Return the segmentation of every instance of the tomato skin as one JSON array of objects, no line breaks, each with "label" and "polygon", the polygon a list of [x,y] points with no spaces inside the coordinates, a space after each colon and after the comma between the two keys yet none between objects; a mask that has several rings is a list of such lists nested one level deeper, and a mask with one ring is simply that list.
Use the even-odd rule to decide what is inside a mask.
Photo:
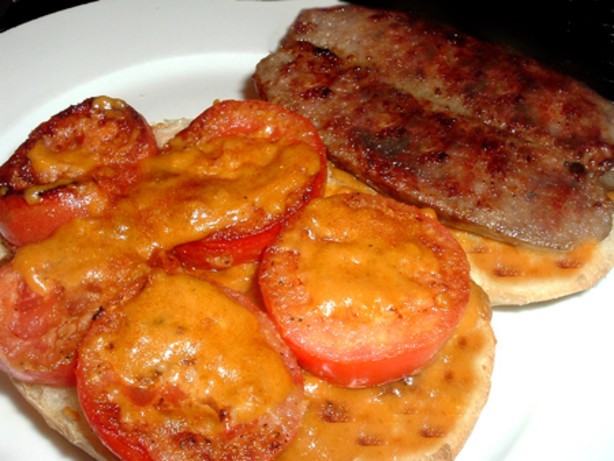
[{"label": "tomato skin", "polygon": [[[90,425],[96,425],[97,434],[107,447],[123,461],[153,461],[153,459],[144,447],[138,443],[130,441],[128,436],[124,434],[116,427],[107,426],[98,422],[106,420],[107,416],[107,412],[116,413],[118,409],[111,407],[102,410],[89,405],[93,400],[82,399],[81,404],[85,413],[89,415]],[[78,389],[84,386],[77,383]]]},{"label": "tomato skin", "polygon": [[274,241],[281,228],[281,224],[279,223],[255,235],[241,236],[234,238],[209,238],[181,245],[174,248],[173,252],[182,263],[190,268],[209,269],[218,269],[258,260],[265,248]]},{"label": "tomato skin", "polygon": [[122,195],[139,177],[138,164],[142,159],[158,154],[158,149],[153,131],[145,119],[124,101],[100,96],[87,99],[60,112],[39,125],[0,168],[0,235],[12,245],[17,246],[40,241],[49,236],[55,229],[74,217],[87,216],[101,213],[118,197]]},{"label": "tomato skin", "polygon": [[264,252],[258,279],[266,308],[303,367],[311,373],[334,384],[347,387],[373,386],[400,379],[414,373],[427,364],[455,329],[468,302],[470,289],[469,268],[464,252],[444,226],[420,210],[384,197],[357,193],[338,195],[313,201],[284,227],[275,242]]},{"label": "tomato skin", "polygon": [[[311,345],[305,346],[299,341],[295,341],[292,336],[284,335],[285,339],[296,356],[301,367],[322,379],[338,386],[356,388],[372,387],[398,380],[416,373],[431,359],[434,353],[432,345],[427,345],[406,350],[391,350],[391,357],[376,356],[362,360],[350,356],[346,360],[338,357],[330,358],[323,354],[319,356],[315,355]],[[365,356],[369,352],[365,350]]]},{"label": "tomato skin", "polygon": [[266,246],[271,243],[279,231],[283,222],[307,204],[310,200],[323,194],[326,178],[326,149],[315,128],[307,119],[280,106],[260,100],[236,101],[231,100],[217,103],[203,113],[164,147],[161,154],[172,149],[177,140],[190,144],[205,143],[216,138],[237,137],[248,139],[262,139],[288,146],[295,144],[303,144],[318,156],[320,167],[316,173],[310,175],[292,200],[286,204],[282,213],[264,218],[256,213],[250,221],[226,228],[202,239],[177,246],[174,250],[175,255],[188,266],[205,269],[220,268],[257,260]]},{"label": "tomato skin", "polygon": [[[89,424],[105,444],[122,460],[178,459],[186,460],[268,460],[276,456],[295,434],[304,410],[302,402],[302,375],[295,359],[266,315],[241,294],[186,275],[168,275],[160,272],[152,276],[150,283],[135,300],[136,304],[108,310],[97,318],[80,347],[76,373],[78,396]],[[218,334],[229,329],[243,332],[246,324],[259,327],[255,340],[226,342]],[[282,390],[279,398],[265,399],[265,409],[261,409],[260,393],[267,393],[274,381]],[[242,357],[256,347],[258,360]],[[185,311],[175,315],[172,308],[177,300]],[[260,370],[273,371],[273,379],[261,378]],[[271,358],[284,363],[270,369],[267,364]],[[231,397],[245,392],[245,383],[249,383],[248,397]],[[238,359],[231,352],[239,347]],[[246,421],[240,414],[245,410],[248,416]],[[279,380],[279,370],[283,370],[284,378]],[[247,372],[241,367],[247,362]],[[247,401],[247,410],[241,407]]]}]

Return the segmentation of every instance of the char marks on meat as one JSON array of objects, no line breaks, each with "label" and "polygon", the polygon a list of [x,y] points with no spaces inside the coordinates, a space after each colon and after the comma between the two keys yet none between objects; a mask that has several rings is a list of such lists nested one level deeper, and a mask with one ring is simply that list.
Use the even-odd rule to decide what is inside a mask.
[{"label": "char marks on meat", "polygon": [[444,26],[429,23],[409,13],[374,10],[357,6],[304,10],[289,29],[278,50],[259,62],[254,77],[260,96],[304,114],[314,122],[328,148],[331,161],[388,195],[417,205],[432,207],[444,222],[503,240],[566,250],[585,240],[601,240],[610,232],[614,204],[608,199],[603,179],[612,177],[614,166],[614,106],[578,82],[543,67],[532,60],[500,46],[483,42]]}]

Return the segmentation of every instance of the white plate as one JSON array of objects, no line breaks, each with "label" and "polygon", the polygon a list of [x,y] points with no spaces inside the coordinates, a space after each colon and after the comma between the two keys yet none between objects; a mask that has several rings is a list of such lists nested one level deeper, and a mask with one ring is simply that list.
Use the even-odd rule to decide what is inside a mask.
[{"label": "white plate", "polygon": [[[209,106],[214,99],[243,98],[250,92],[249,78],[257,61],[275,48],[280,37],[301,8],[330,4],[334,1],[296,0],[282,1],[202,0],[104,0],[43,18],[0,34],[0,161],[4,161],[35,126],[67,106],[99,93],[124,98],[152,122],[166,118],[193,117]],[[459,460],[614,460],[614,381],[611,355],[614,351],[614,304],[612,300],[613,273],[604,281],[586,293],[554,303],[521,309],[495,311],[493,322],[498,341],[491,396]],[[88,458],[57,435],[23,402],[3,374],[0,378],[0,460],[79,460]]]}]

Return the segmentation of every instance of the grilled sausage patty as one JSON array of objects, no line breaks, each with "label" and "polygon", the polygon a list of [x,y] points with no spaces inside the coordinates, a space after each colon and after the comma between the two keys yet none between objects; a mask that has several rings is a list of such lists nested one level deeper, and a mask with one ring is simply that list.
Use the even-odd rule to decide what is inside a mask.
[{"label": "grilled sausage patty", "polygon": [[290,28],[279,49],[258,63],[254,79],[261,96],[304,114],[314,122],[327,145],[331,160],[377,189],[403,201],[433,208],[446,223],[506,241],[567,250],[586,240],[602,240],[611,230],[614,207],[606,192],[614,171],[614,108],[610,103],[579,83],[543,67],[532,60],[500,46],[482,42],[447,27],[429,23],[411,14],[351,6],[303,11]]}]

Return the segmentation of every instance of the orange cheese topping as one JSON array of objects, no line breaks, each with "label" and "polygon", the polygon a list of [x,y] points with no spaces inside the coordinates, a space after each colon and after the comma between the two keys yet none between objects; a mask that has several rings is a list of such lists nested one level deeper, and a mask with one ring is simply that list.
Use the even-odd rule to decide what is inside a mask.
[{"label": "orange cheese topping", "polygon": [[[411,378],[382,386],[363,389],[349,389],[334,386],[309,374],[304,374],[306,398],[309,405],[296,437],[281,455],[280,460],[347,459],[392,459],[435,449],[442,444],[439,440],[463,429],[463,419],[469,411],[478,411],[486,398],[489,378],[484,369],[492,366],[492,357],[484,357],[484,350],[492,351],[494,344],[493,331],[486,327],[491,315],[487,297],[477,286],[473,285],[470,300],[458,329],[427,368]],[[163,308],[156,299],[163,299],[164,293],[155,294],[150,293],[152,305],[146,308],[149,312],[142,317],[143,332],[130,334],[135,343],[142,337],[167,338],[167,343],[173,343],[173,329],[161,333],[157,328],[167,328],[174,315],[170,313],[164,327],[150,326],[155,320],[155,311]],[[239,290],[251,293],[256,264],[249,264],[208,274],[217,280]],[[205,303],[192,298],[187,289],[165,284],[155,290],[167,290],[174,295],[185,292],[186,299],[182,303]],[[156,356],[129,358],[153,365]],[[281,390],[283,383],[271,382],[269,391]],[[233,357],[223,361],[224,368],[232,367]],[[245,398],[246,393],[242,390],[236,392],[235,399]],[[209,408],[210,419],[206,422],[214,427],[216,423]],[[484,392],[483,400],[475,399],[474,392]],[[189,315],[181,314],[174,322],[184,321]],[[137,412],[128,417],[132,420],[143,416]],[[475,409],[467,407],[469,401],[475,402]],[[144,309],[135,303],[134,309]],[[216,339],[211,345],[219,345]],[[175,362],[179,361],[179,356],[175,356]]]},{"label": "orange cheese topping", "polygon": [[111,281],[123,278],[128,279],[148,271],[145,263],[152,250],[148,242],[134,226],[118,225],[116,221],[93,218],[78,218],[61,227],[50,237],[38,243],[22,246],[15,255],[12,262],[13,266],[24,278],[27,284],[38,294],[45,295],[58,288],[71,292],[79,293],[82,287],[98,284],[106,291],[116,288],[117,283]]},{"label": "orange cheese topping", "polygon": [[[306,208],[302,213],[301,221],[310,223],[307,229],[286,230],[277,246],[282,248],[297,249],[301,256],[300,261],[301,282],[305,293],[311,294],[309,304],[318,308],[305,314],[316,319],[352,318],[356,322],[364,322],[366,326],[378,323],[384,325],[399,318],[413,318],[417,312],[421,313],[419,321],[424,322],[428,319],[423,312],[446,308],[445,294],[434,295],[434,291],[429,284],[431,275],[440,273],[440,263],[430,247],[416,238],[410,229],[414,222],[410,220],[407,228],[399,231],[398,216],[391,211],[369,207],[350,207],[326,200],[318,200]],[[343,340],[338,346],[340,355],[344,354],[344,347],[355,348]],[[382,329],[381,333],[389,336],[395,333],[389,329]],[[358,328],[355,333],[360,336],[361,332]],[[350,228],[347,223],[356,224]]]},{"label": "orange cheese topping", "polygon": [[122,100],[117,98],[113,98],[108,96],[99,96],[95,98],[93,103],[93,107],[98,110],[107,112],[112,115],[113,111],[122,110],[126,107],[126,103]]},{"label": "orange cheese topping", "polygon": [[[145,161],[145,179],[107,220],[79,219],[64,227],[44,243],[22,247],[13,261],[38,293],[52,290],[55,282],[65,287],[78,286],[83,280],[97,278],[97,271],[113,270],[107,262],[127,253],[137,266],[148,259],[157,248],[168,249],[238,222],[255,209],[247,202],[256,203],[263,214],[274,213],[292,191],[300,188],[301,181],[320,167],[317,156],[305,164],[305,148],[229,138],[206,146],[207,157],[193,148],[178,144],[167,155]],[[163,276],[125,307],[138,320],[120,329],[111,341],[123,346],[113,365],[138,395],[143,384],[163,380],[179,388],[190,389],[202,396],[193,408],[193,416],[201,424],[216,432],[222,427],[215,407],[235,408],[234,422],[252,420],[269,406],[279,403],[293,384],[278,355],[262,342],[256,319],[244,309],[227,299],[219,300],[217,289],[197,290],[191,284],[201,284],[205,282],[183,276]],[[476,326],[488,318],[490,313],[485,295],[475,287],[459,329],[437,356],[433,364],[415,377],[381,387],[356,390],[335,387],[306,374],[305,386],[310,408],[295,440],[282,456],[282,459],[348,459],[368,457],[372,459],[392,459],[424,448],[454,431],[467,410],[469,390],[488,385],[479,378],[485,374],[476,360],[494,341],[491,330]],[[355,257],[374,264],[386,264],[386,256],[378,253],[378,261],[372,260],[372,247],[351,247],[341,253],[321,255],[320,264],[341,267]],[[222,273],[217,277],[247,293],[253,289],[254,265],[248,265]],[[338,182],[329,182],[327,195],[352,189],[369,190],[336,170],[331,174]],[[336,278],[322,278],[316,265],[310,269],[315,279],[326,280],[317,291],[334,300]],[[143,414],[152,408],[138,406],[122,415],[129,424],[142,419],[161,418],[161,415]],[[412,258],[408,258],[408,266],[402,270],[416,270],[410,259],[424,259],[420,248],[411,245],[404,249]],[[359,277],[348,281],[359,302],[363,292]],[[207,372],[197,378],[192,368],[195,363],[208,360]],[[232,151],[250,152],[242,162],[233,158]],[[406,281],[390,281],[399,291],[413,288],[405,286]],[[168,299],[181,303],[182,309],[167,309]],[[258,362],[258,374],[245,374],[245,369]],[[84,256],[70,259],[70,263],[63,256],[67,250]],[[382,294],[382,303],[387,303],[385,296],[394,296],[395,290]],[[189,336],[198,335],[198,348]],[[427,258],[422,263],[427,265],[435,263]],[[44,162],[44,152],[37,161]]]},{"label": "orange cheese topping", "polygon": [[284,145],[280,142],[231,137],[213,140],[202,146],[187,145],[178,140],[173,141],[171,150],[163,155],[148,160],[144,166],[145,178],[126,204],[140,213],[144,229],[161,248],[170,248],[179,244],[199,239],[225,228],[239,228],[248,221],[253,225],[253,215],[260,216],[259,226],[263,226],[283,214],[297,190],[301,191],[320,167],[319,154],[305,144]]},{"label": "orange cheese topping", "polygon": [[259,266],[258,261],[235,265],[221,270],[207,271],[193,271],[201,277],[232,289],[245,295],[256,304],[261,304],[261,297],[259,288],[257,284],[256,276]]},{"label": "orange cheese topping", "polygon": [[[169,250],[177,245],[203,238],[217,231],[246,222],[255,215],[260,217],[261,226],[282,213],[292,194],[303,188],[320,166],[320,155],[306,144],[296,143],[286,145],[280,142],[234,138],[222,138],[198,147],[175,143],[174,149],[161,156],[148,158],[143,161],[144,178],[125,199],[120,200],[110,214],[100,218],[78,219],[69,223],[49,238],[35,245],[21,247],[15,256],[14,263],[17,270],[24,275],[29,285],[38,293],[49,292],[55,286],[75,288],[84,281],[99,277],[98,273],[111,270],[110,260],[127,258],[148,260],[156,250]],[[68,251],[76,257],[65,258]]]},{"label": "orange cheese topping", "polygon": [[[410,378],[383,386],[360,389],[351,389],[334,386],[307,373],[303,374],[308,408],[297,435],[278,459],[292,461],[355,459],[371,460],[390,459],[407,459],[440,449],[444,459],[451,458],[461,448],[442,445],[442,439],[464,438],[465,422],[468,413],[479,412],[488,395],[492,357],[484,351],[494,351],[495,338],[489,326],[491,311],[486,294],[477,285],[472,285],[470,300],[457,330],[425,369]],[[368,192],[369,188],[345,173],[329,165],[329,178],[326,196],[357,190]],[[222,271],[215,273],[220,279],[251,292],[245,268],[241,269],[238,283],[234,278],[235,268],[230,271]],[[320,287],[335,296],[335,268],[320,279],[330,288]],[[322,255],[321,264],[323,268],[332,262]],[[353,291],[360,297],[363,289],[361,285]],[[338,256],[329,255],[333,263],[338,262]]]},{"label": "orange cheese topping", "polygon": [[[129,392],[111,394],[112,401],[122,408],[121,419],[127,427],[138,426],[141,421],[162,426],[174,420],[176,424],[186,424],[189,430],[214,435],[223,431],[225,422],[220,419],[220,411],[225,411],[228,419],[235,425],[255,420],[270,409],[280,405],[294,388],[292,378],[278,352],[268,344],[253,313],[211,284],[189,276],[158,273],[141,294],[122,308],[120,320],[111,332],[104,332],[95,339],[97,353],[109,366]],[[162,399],[168,403],[162,409],[157,405],[143,405],[144,401]],[[173,398],[177,404],[177,414],[173,413]],[[180,402],[189,397],[190,406]]]},{"label": "orange cheese topping", "polygon": [[355,191],[369,193],[377,193],[367,185],[360,181],[350,174],[336,167],[329,161],[327,170],[328,174],[325,195],[330,195]]},{"label": "orange cheese topping", "polygon": [[79,177],[94,169],[99,163],[99,159],[93,155],[86,155],[87,151],[84,147],[59,152],[49,149],[45,144],[44,139],[40,139],[28,153],[28,157],[34,170],[38,173],[41,178],[41,182],[48,183],[54,187],[61,184],[54,184],[54,182],[63,177]]},{"label": "orange cheese topping", "polygon": [[569,251],[545,250],[520,246],[516,246],[490,239],[483,238],[478,235],[454,229],[453,233],[465,251],[473,268],[500,279],[509,279],[512,283],[523,278],[533,281],[541,279],[570,276],[578,273],[590,259],[596,248],[596,242],[586,242]]}]

